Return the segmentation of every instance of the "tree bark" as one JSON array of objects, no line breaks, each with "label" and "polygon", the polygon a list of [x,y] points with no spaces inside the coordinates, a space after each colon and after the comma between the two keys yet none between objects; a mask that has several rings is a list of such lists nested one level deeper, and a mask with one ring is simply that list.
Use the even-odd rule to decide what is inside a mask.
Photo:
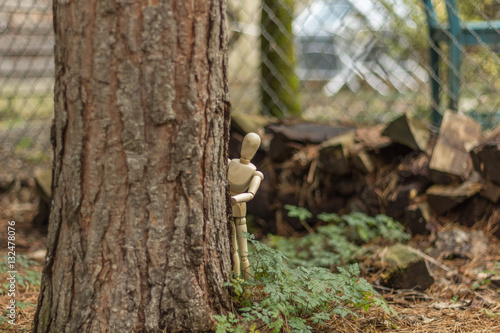
[{"label": "tree bark", "polygon": [[53,127],[54,162],[52,190],[53,194],[48,237],[48,250],[33,332],[193,332],[214,329],[212,315],[227,311],[230,306],[228,292],[223,284],[231,275],[230,251],[227,230],[226,151],[229,124],[225,19],[226,2],[214,0],[173,1],[163,0],[54,0],[55,53],[56,59],[55,112]]}]

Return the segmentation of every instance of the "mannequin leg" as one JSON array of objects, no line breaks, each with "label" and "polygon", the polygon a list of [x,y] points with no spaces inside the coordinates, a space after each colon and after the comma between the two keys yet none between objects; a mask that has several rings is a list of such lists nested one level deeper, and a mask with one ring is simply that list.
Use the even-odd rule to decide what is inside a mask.
[{"label": "mannequin leg", "polygon": [[243,232],[247,233],[246,218],[235,218],[236,229],[237,233],[237,239],[240,257],[241,264],[241,268],[243,272],[243,277],[246,281],[251,278],[248,258],[248,253],[247,238],[243,236]]},{"label": "mannequin leg", "polygon": [[236,219],[233,219],[233,222],[231,223],[232,229],[231,237],[232,237],[231,241],[232,241],[231,247],[233,262],[233,272],[239,277],[241,273],[240,268],[240,259],[238,253],[238,246],[235,222]]}]

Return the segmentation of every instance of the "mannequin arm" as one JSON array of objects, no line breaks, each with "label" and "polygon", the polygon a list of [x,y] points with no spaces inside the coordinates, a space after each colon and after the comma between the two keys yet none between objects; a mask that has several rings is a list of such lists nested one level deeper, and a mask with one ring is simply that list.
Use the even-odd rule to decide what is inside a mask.
[{"label": "mannequin arm", "polygon": [[254,198],[254,194],[249,192],[247,193],[243,193],[235,195],[231,197],[231,203],[233,204],[247,202],[253,199]]},{"label": "mannequin arm", "polygon": [[254,195],[255,195],[259,188],[261,183],[264,178],[263,174],[259,171],[256,171],[255,170],[254,175],[249,185],[247,192],[251,193]]},{"label": "mannequin arm", "polygon": [[258,190],[263,179],[263,175],[260,171],[256,171],[251,181],[247,192],[245,193],[238,194],[231,197],[231,200],[232,204],[247,202],[253,199],[257,190]]}]

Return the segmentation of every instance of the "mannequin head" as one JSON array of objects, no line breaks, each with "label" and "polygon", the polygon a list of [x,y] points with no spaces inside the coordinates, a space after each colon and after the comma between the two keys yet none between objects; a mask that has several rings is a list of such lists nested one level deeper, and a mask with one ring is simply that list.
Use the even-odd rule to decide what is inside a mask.
[{"label": "mannequin head", "polygon": [[260,136],[255,133],[248,133],[244,138],[242,143],[241,154],[241,159],[243,163],[249,163],[250,161],[254,156],[258,149],[260,145],[261,141]]}]

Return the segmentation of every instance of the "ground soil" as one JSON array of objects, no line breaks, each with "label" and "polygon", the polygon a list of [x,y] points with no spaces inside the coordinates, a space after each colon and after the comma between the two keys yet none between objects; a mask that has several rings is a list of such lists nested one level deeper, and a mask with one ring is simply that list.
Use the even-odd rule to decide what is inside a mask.
[{"label": "ground soil", "polygon": [[[4,268],[7,262],[8,246],[8,222],[15,221],[15,240],[11,243],[15,244],[16,261],[25,260],[26,256],[31,259],[29,268],[25,268],[18,261],[15,267],[18,276],[30,276],[40,277],[33,272],[42,272],[46,243],[45,230],[33,228],[31,222],[37,212],[39,199],[35,186],[35,181],[26,176],[22,182],[18,178],[11,186],[7,193],[0,193],[0,245],[0,259]],[[35,313],[39,290],[39,282],[32,284],[32,279],[21,284],[17,280],[14,298],[9,296],[8,279],[10,274],[2,270],[0,277],[0,302],[2,306],[2,316],[0,322],[0,332],[30,332],[33,318]],[[15,325],[9,325],[5,310],[11,300],[15,300],[17,306],[16,311]],[[17,175],[22,177],[22,172]]]}]

